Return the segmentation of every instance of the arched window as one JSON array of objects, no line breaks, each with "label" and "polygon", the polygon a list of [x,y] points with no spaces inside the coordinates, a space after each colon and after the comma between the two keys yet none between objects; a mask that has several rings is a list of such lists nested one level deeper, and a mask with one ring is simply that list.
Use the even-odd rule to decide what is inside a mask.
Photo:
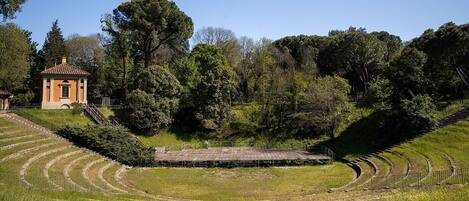
[{"label": "arched window", "polygon": [[70,85],[68,81],[69,80],[64,80],[61,85],[61,98],[68,99],[69,97],[69,91],[70,91],[69,89]]}]

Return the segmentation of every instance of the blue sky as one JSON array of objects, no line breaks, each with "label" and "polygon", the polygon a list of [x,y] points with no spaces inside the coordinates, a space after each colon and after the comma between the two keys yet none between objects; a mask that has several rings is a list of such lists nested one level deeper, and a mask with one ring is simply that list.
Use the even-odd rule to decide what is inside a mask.
[{"label": "blue sky", "polygon": [[[210,26],[221,27],[232,30],[239,36],[247,36],[256,39],[263,37],[275,39],[290,35],[306,34],[311,35],[326,35],[330,29],[345,29],[350,26],[365,27],[369,31],[384,30],[400,36],[404,40],[409,40],[420,35],[426,28],[437,28],[444,23],[452,21],[458,24],[469,22],[469,0],[396,0],[392,1],[376,0],[332,0],[326,1],[310,0],[180,0],[175,0],[180,8],[193,19],[196,30],[202,27]],[[111,11],[125,0],[28,0],[23,7],[23,12],[17,14],[17,18],[13,21],[23,28],[33,32],[33,39],[42,45],[46,35],[55,19],[59,19],[59,24],[66,36],[76,33],[86,35],[101,32],[100,19],[102,15]]]}]

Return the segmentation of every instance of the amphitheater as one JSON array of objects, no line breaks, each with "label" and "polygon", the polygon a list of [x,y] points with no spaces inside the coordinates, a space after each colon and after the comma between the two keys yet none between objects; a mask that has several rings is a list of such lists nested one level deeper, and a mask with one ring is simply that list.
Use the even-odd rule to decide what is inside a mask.
[{"label": "amphitheater", "polygon": [[[151,194],[141,189],[136,188],[132,183],[126,180],[126,174],[132,167],[125,166],[91,151],[76,146],[64,139],[57,136],[52,132],[17,115],[9,113],[0,115],[0,167],[3,177],[2,182],[9,181],[18,185],[33,189],[40,189],[61,192],[78,192],[108,195],[110,200],[180,200],[182,199]],[[403,188],[415,188],[425,186],[432,186],[462,184],[469,182],[469,152],[469,121],[465,118],[469,116],[468,110],[464,110],[442,121],[444,127],[420,137],[385,149],[349,162],[347,165],[353,170],[354,176],[348,184],[331,189],[328,193],[335,192],[338,196],[331,197],[315,195],[314,199],[306,197],[300,200],[355,200],[357,194],[364,196],[375,197],[390,189]],[[455,139],[460,143],[450,144],[442,144],[440,139]],[[82,200],[101,200],[100,198],[87,198]],[[14,172],[17,174],[4,174],[7,172]],[[0,186],[6,184],[0,182]],[[378,192],[372,194],[368,192]]]}]

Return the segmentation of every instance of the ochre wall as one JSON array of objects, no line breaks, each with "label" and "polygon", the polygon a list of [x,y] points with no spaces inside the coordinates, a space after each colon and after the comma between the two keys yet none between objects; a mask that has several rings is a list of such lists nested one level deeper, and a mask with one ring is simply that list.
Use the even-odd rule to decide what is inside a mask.
[{"label": "ochre wall", "polygon": [[[77,80],[67,80],[69,84],[70,88],[69,89],[69,99],[71,102],[75,102],[77,101],[76,92],[77,94],[77,89],[76,84],[77,86]],[[60,85],[62,84],[64,80],[62,79],[58,79],[60,80],[54,80],[54,87],[53,102],[59,102],[61,97],[61,89]],[[83,95],[81,94],[80,94],[81,96]]]}]

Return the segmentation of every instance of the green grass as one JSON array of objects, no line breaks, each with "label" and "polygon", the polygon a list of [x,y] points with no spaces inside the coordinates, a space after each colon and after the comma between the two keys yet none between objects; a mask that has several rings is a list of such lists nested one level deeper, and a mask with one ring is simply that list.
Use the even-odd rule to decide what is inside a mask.
[{"label": "green grass", "polygon": [[55,131],[66,125],[87,125],[94,124],[89,118],[82,114],[72,114],[72,110],[53,110],[31,109],[19,109],[13,111],[13,112],[38,124]]},{"label": "green grass", "polygon": [[103,117],[110,118],[114,116],[114,112],[109,108],[107,108],[101,107],[103,108],[98,108],[99,112],[100,112],[105,116]]},{"label": "green grass", "polygon": [[179,150],[185,147],[198,148],[196,147],[202,148],[204,143],[205,142],[195,139],[181,139],[177,137],[177,134],[168,130],[162,130],[158,136],[152,136],[136,135],[139,140],[143,142],[145,146],[152,147],[165,147],[170,150]]},{"label": "green grass", "polygon": [[182,198],[208,200],[245,200],[286,199],[293,197],[328,191],[328,189],[338,187],[348,182],[352,177],[353,173],[349,168],[340,163],[334,163],[329,165],[297,167],[261,168],[242,168],[228,169],[214,168],[210,169],[198,168],[144,168],[133,169],[127,173],[129,182],[133,184],[137,187],[151,193]]},{"label": "green grass", "polygon": [[[132,198],[140,200],[146,200],[139,196],[127,195],[106,195],[100,192],[94,191],[84,193],[76,191],[74,188],[68,188],[64,191],[53,190],[52,185],[48,183],[43,173],[43,169],[46,163],[55,157],[66,152],[65,150],[51,154],[36,161],[30,165],[26,173],[25,178],[36,187],[34,188],[28,188],[24,183],[19,180],[19,172],[22,166],[29,159],[48,150],[68,145],[70,145],[64,141],[56,145],[52,145],[49,147],[40,149],[0,163],[0,201],[45,201],[58,200],[81,201],[89,199],[98,200],[121,201],[125,198]],[[35,134],[38,136],[33,139],[40,139],[46,137],[37,132],[28,129],[19,124],[0,118],[0,127],[8,126],[9,128],[0,130],[0,132],[19,130],[23,130],[29,134]],[[45,142],[17,146],[7,150],[0,151],[0,158],[16,153],[21,150],[37,146],[45,143]],[[49,171],[50,175],[59,185],[65,183],[61,170],[57,166],[53,166]],[[72,169],[73,176],[81,174],[81,169]],[[51,138],[47,142],[57,141],[57,138]],[[10,141],[9,145],[20,141]],[[77,148],[71,148],[67,151],[77,150]],[[73,178],[77,182],[81,181],[77,178]],[[5,146],[5,143],[0,146]]]},{"label": "green grass", "polygon": [[393,195],[380,199],[376,199],[379,201],[465,201],[469,200],[469,188],[468,184],[463,186],[456,187],[450,188],[431,189],[417,190],[413,190],[404,192],[394,193]]}]

